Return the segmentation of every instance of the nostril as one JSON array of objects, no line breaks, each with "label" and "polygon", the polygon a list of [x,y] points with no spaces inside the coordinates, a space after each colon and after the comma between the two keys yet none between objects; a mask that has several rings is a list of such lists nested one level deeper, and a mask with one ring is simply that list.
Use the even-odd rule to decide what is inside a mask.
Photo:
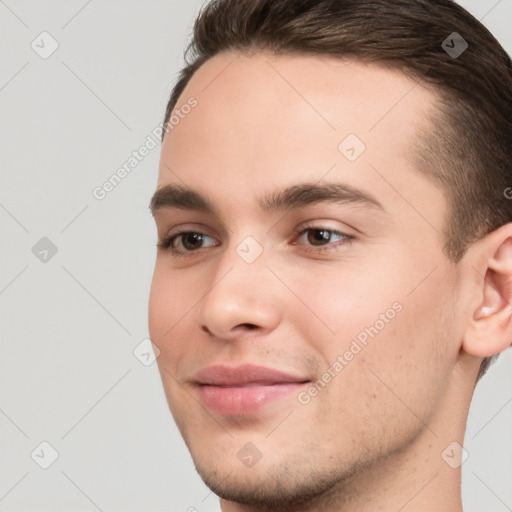
[{"label": "nostril", "polygon": [[245,327],[251,330],[256,329],[257,327],[256,325],[248,323],[244,323],[239,325],[242,327]]},{"label": "nostril", "polygon": [[[232,330],[235,332],[239,330],[239,329],[250,330],[254,330],[258,328],[258,326],[254,324],[248,323],[237,324],[236,327]],[[215,335],[206,325],[202,325],[201,328],[202,331],[213,337]],[[217,335],[220,336],[220,334]]]}]

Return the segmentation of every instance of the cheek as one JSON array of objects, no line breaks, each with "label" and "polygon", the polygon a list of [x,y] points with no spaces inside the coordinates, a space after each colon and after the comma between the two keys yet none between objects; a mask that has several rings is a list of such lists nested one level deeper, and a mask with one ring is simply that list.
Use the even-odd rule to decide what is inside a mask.
[{"label": "cheek", "polygon": [[349,348],[353,339],[361,340],[362,346],[378,332],[378,338],[394,324],[401,314],[403,295],[401,281],[395,277],[396,268],[386,268],[385,262],[370,267],[354,260],[350,260],[331,266],[318,267],[312,272],[305,269],[289,270],[286,276],[287,282],[294,283],[293,289],[300,300],[292,298],[286,310],[289,322],[295,326],[299,326],[303,335],[314,348],[331,360]]},{"label": "cheek", "polygon": [[159,347],[161,353],[158,359],[168,363],[172,361],[174,365],[182,344],[172,343],[182,335],[184,327],[188,321],[190,322],[191,309],[201,296],[198,281],[187,279],[178,273],[171,273],[161,268],[162,264],[157,263],[150,290],[148,317],[150,339]]},{"label": "cheek", "polygon": [[182,386],[177,384],[175,377],[178,373],[178,368],[186,355],[186,344],[177,342],[180,339],[186,339],[185,329],[190,321],[188,313],[192,305],[197,299],[190,287],[180,283],[180,279],[170,275],[165,269],[161,269],[157,264],[150,289],[148,318],[150,339],[160,350],[159,356],[156,360],[167,402],[171,412],[176,419],[177,425],[183,436],[183,426],[179,412],[181,407],[187,403],[187,397],[184,393]]},{"label": "cheek", "polygon": [[326,267],[314,273],[290,275],[288,281],[296,283],[297,295],[305,298],[308,311],[296,300],[288,310],[289,322],[295,325],[318,361],[327,369],[342,357],[342,370],[339,364],[333,388],[342,389],[345,401],[350,388],[352,396],[361,397],[361,390],[371,398],[378,387],[382,392],[385,388],[379,377],[392,389],[415,400],[427,389],[440,390],[440,382],[457,355],[457,346],[446,341],[451,331],[449,320],[452,288],[445,268],[440,264],[436,272],[425,279],[436,263],[414,260],[400,261],[395,257],[380,260],[379,264],[368,268],[350,262],[336,270]]},{"label": "cheek", "polygon": [[171,288],[171,283],[166,281],[160,270],[158,270],[158,264],[153,276],[150,290],[148,315],[150,336],[151,340],[161,348],[160,343],[164,336],[166,331],[173,325],[173,318],[176,304],[173,298],[173,294],[169,292]]}]

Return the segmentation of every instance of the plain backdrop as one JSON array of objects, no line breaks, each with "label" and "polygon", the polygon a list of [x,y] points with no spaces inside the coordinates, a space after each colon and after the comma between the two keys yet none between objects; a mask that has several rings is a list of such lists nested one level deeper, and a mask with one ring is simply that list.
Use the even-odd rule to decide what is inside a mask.
[{"label": "plain backdrop", "polygon": [[[0,302],[2,325],[0,357],[0,510],[5,512],[112,511],[218,511],[218,500],[200,480],[169,412],[155,362],[149,366],[144,343],[148,336],[147,305],[155,254],[156,231],[147,206],[156,185],[160,145],[155,148],[101,201],[92,192],[125,163],[161,122],[171,87],[183,62],[181,56],[202,1],[68,0],[0,0],[0,37],[2,52],[0,71],[0,144],[1,166],[0,209],[2,252],[0,271]],[[478,385],[470,413],[465,443],[469,456],[463,465],[463,497],[466,512],[504,512],[512,510],[512,353],[508,350]],[[512,48],[512,0],[476,0],[461,2],[495,34],[509,52]]]}]

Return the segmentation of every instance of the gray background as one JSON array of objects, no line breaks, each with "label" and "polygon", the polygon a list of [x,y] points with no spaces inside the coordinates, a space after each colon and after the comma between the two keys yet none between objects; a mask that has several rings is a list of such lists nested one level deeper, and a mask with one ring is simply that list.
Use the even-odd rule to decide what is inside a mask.
[{"label": "gray background", "polygon": [[[0,268],[0,302],[3,334],[0,349],[0,511],[188,511],[217,511],[219,501],[201,482],[170,415],[155,364],[146,367],[132,352],[147,336],[147,305],[155,253],[156,233],[147,205],[156,185],[159,145],[102,201],[93,198],[92,190],[107,180],[139,148],[162,119],[171,86],[182,63],[182,52],[201,1],[113,1],[30,1],[0,0],[0,38],[3,51],[0,78],[2,186],[0,190],[2,261]],[[466,512],[512,510],[512,351],[506,351],[477,388],[469,418],[465,444],[469,457],[463,466],[463,495]],[[512,0],[490,1],[475,0],[461,2],[495,34],[508,51],[512,52]],[[43,59],[31,46],[33,40],[39,52],[49,52],[52,42],[49,36],[38,36],[46,30],[59,45],[54,53]],[[40,442],[48,442],[60,455],[47,470],[39,466],[51,462],[51,450]],[[47,241],[38,242],[46,236],[58,250],[54,256]]]}]

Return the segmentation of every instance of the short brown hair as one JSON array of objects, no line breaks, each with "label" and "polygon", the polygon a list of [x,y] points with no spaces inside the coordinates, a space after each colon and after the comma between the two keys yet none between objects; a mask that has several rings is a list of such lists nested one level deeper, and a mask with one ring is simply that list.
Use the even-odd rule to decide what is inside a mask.
[{"label": "short brown hair", "polygon": [[[453,263],[459,262],[470,244],[512,220],[512,203],[505,195],[505,190],[512,182],[512,63],[510,57],[491,33],[463,8],[451,0],[214,0],[204,6],[195,22],[193,38],[185,51],[186,66],[182,70],[168,102],[164,120],[165,128],[181,94],[197,69],[209,59],[223,51],[234,50],[244,53],[265,49],[277,54],[313,54],[352,58],[385,65],[409,75],[434,92],[438,104],[412,147],[411,154],[419,170],[442,185],[447,197],[449,211],[443,230],[443,250]],[[469,47],[459,56],[450,55],[441,44],[455,32],[464,39]],[[496,355],[483,360],[477,380],[482,376]]]}]

